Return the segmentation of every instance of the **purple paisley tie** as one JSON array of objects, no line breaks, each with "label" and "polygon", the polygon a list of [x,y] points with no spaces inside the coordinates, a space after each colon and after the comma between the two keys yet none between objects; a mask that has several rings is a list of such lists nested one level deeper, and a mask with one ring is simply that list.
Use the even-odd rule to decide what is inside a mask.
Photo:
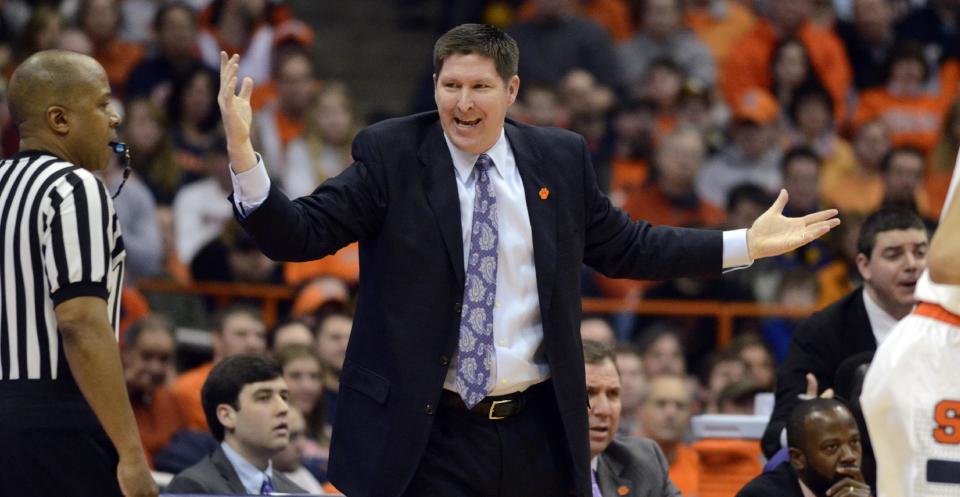
[{"label": "purple paisley tie", "polygon": [[465,284],[460,327],[456,386],[466,406],[471,408],[481,401],[490,390],[495,354],[493,342],[493,313],[496,296],[498,233],[496,197],[487,172],[494,165],[489,156],[481,153],[476,163],[477,179]]}]

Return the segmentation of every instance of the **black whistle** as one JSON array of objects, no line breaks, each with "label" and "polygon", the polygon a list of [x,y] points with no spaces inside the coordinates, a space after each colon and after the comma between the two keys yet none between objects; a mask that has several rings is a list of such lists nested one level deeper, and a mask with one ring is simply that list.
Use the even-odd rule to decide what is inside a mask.
[{"label": "black whistle", "polygon": [[131,162],[129,146],[125,142],[111,141],[108,146],[113,150],[113,152],[119,156],[124,166],[124,169],[121,183],[118,187],[116,192],[110,199],[114,199],[119,195],[129,176],[131,171],[130,162]]},{"label": "black whistle", "polygon": [[123,155],[129,152],[129,148],[126,143],[113,141],[108,144],[117,155]]}]

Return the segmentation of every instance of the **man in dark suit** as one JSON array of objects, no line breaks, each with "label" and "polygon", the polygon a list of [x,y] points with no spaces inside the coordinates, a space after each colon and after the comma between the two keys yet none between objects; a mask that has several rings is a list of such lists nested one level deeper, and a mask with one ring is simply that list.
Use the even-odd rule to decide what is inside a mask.
[{"label": "man in dark suit", "polygon": [[763,474],[751,481],[738,493],[736,497],[828,497],[869,497],[871,488],[864,482],[860,470],[861,455],[860,434],[851,412],[836,399],[817,398],[803,403],[791,413],[787,428],[790,460],[782,463],[773,470]]},{"label": "man in dark suit", "polygon": [[436,111],[385,121],[361,131],[353,142],[353,165],[306,197],[291,201],[273,187],[250,141],[250,97],[253,82],[245,77],[237,96],[239,56],[222,55],[220,101],[235,185],[233,199],[239,219],[270,258],[305,261],[321,257],[359,239],[361,279],[355,322],[342,372],[329,469],[330,480],[349,496],[587,495],[590,491],[586,401],[580,340],[580,267],[585,262],[609,276],[653,279],[710,275],[801,246],[838,224],[832,210],[793,220],[782,215],[786,193],[748,230],[727,233],[651,226],[643,222],[633,223],[600,192],[584,138],[564,130],[529,127],[504,119],[519,90],[517,44],[497,28],[475,24],[455,27],[439,39],[434,50]]},{"label": "man in dark suit", "polygon": [[202,389],[202,403],[210,430],[220,445],[213,453],[176,476],[165,491],[173,493],[232,494],[265,495],[275,492],[284,493],[307,493],[279,472],[273,470],[271,458],[283,450],[289,442],[289,432],[286,419],[288,410],[287,400],[288,390],[280,367],[274,360],[257,355],[243,354],[224,359],[213,368]]},{"label": "man in dark suit", "polygon": [[614,440],[618,427],[621,411],[621,384],[613,350],[607,346],[598,342],[586,340],[583,345],[588,402],[593,497],[618,496],[641,497],[680,497],[680,492],[669,479],[666,458],[656,443],[649,439],[636,437],[626,440]]},{"label": "man in dark suit", "polygon": [[865,219],[858,238],[857,268],[863,280],[862,286],[804,321],[793,335],[786,360],[778,375],[775,408],[762,439],[763,451],[769,459],[783,446],[783,432],[787,419],[807,390],[807,375],[812,373],[816,386],[812,390],[819,392],[834,388],[837,369],[843,361],[855,355],[876,350],[877,345],[888,335],[896,323],[910,312],[914,305],[914,288],[924,267],[928,241],[928,233],[922,220],[912,212],[895,209],[882,209]]}]

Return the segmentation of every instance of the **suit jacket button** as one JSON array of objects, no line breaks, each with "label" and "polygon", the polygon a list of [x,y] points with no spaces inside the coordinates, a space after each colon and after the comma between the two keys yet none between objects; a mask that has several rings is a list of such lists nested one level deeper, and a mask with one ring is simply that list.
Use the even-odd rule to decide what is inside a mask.
[{"label": "suit jacket button", "polygon": [[439,361],[441,366],[448,366],[450,361],[448,357],[444,355],[441,355]]},{"label": "suit jacket button", "polygon": [[433,406],[431,404],[427,404],[424,410],[425,414],[429,415],[433,415],[435,410]]},{"label": "suit jacket button", "polygon": [[455,313],[459,315],[462,311],[462,305],[460,302],[456,302],[458,303],[455,303],[454,308]]}]

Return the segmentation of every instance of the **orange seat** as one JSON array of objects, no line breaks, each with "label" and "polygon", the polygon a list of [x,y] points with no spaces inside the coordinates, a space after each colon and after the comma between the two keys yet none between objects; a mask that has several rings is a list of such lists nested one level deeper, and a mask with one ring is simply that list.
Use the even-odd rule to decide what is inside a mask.
[{"label": "orange seat", "polygon": [[700,480],[700,492],[699,497],[734,497],[744,485],[762,473],[761,452],[759,441],[753,440],[731,439],[703,439],[691,445],[699,454],[701,463]]}]

